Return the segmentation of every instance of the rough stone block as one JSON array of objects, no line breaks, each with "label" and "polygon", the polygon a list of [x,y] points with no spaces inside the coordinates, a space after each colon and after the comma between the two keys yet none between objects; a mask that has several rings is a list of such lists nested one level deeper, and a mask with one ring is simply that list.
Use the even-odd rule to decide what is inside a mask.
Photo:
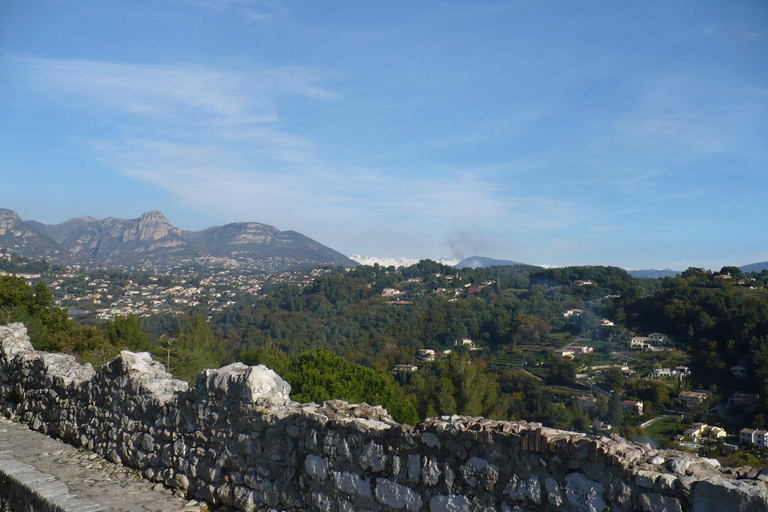
[{"label": "rough stone block", "polygon": [[340,472],[333,471],[332,475],[336,488],[350,496],[358,496],[371,499],[372,495],[370,483],[365,480],[358,474],[346,471]]},{"label": "rough stone block", "polygon": [[643,512],[682,512],[680,501],[672,497],[666,497],[660,494],[653,493],[649,494],[640,494],[640,501]]},{"label": "rough stone block", "polygon": [[725,505],[730,510],[741,512],[765,512],[768,508],[768,490],[755,484],[742,481],[734,481],[723,478],[716,477],[706,479],[695,484],[693,491],[693,512],[724,512]]},{"label": "rough stone block", "polygon": [[369,469],[374,472],[382,472],[386,466],[387,458],[384,454],[383,447],[379,444],[372,440],[364,448],[359,458],[359,463],[362,469]]},{"label": "rough stone block", "polygon": [[431,458],[424,457],[424,463],[421,470],[421,475],[422,479],[427,486],[433,486],[438,483],[441,471],[437,462],[434,457],[429,457]]},{"label": "rough stone block", "polygon": [[467,497],[459,495],[436,495],[431,498],[429,506],[430,508],[430,512],[470,512],[472,505],[471,501]]},{"label": "rough stone block", "polygon": [[322,481],[327,478],[328,470],[328,461],[322,457],[310,454],[305,458],[305,470],[311,477],[317,480]]},{"label": "rough stone block", "polygon": [[581,512],[601,512],[607,507],[602,497],[604,490],[603,485],[589,479],[580,473],[574,472],[566,476],[565,494],[568,501]]},{"label": "rough stone block", "polygon": [[418,511],[422,506],[422,501],[421,496],[410,488],[396,483],[387,479],[379,478],[376,485],[375,496],[378,502],[386,506],[399,510],[405,509],[411,511]]},{"label": "rough stone block", "polygon": [[545,478],[544,484],[547,496],[547,501],[552,505],[557,508],[561,507],[564,502],[562,492],[559,485],[557,481],[552,478]]},{"label": "rough stone block", "polygon": [[489,491],[493,490],[498,480],[499,474],[499,468],[483,459],[476,457],[471,457],[467,463],[461,466],[461,473],[468,485],[474,488],[478,487]]}]

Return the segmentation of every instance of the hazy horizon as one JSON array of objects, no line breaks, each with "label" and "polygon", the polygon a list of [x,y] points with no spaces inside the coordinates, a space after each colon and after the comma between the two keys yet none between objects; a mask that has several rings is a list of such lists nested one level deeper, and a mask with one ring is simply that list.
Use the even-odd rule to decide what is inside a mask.
[{"label": "hazy horizon", "polygon": [[[454,266],[470,258],[478,257],[501,261],[509,261],[548,268],[554,268],[584,265],[595,265],[589,262],[552,264],[542,262],[516,261],[514,257],[501,256],[497,257],[484,254],[470,254],[453,257],[445,255],[423,255],[416,257],[389,255],[363,255],[356,253],[344,254],[352,260],[363,265],[371,265],[377,263],[383,266],[394,266],[399,267],[413,265],[424,259],[432,260],[443,264]],[[646,267],[642,268],[625,266],[619,263],[604,263],[607,265],[622,268],[628,271],[643,270],[672,270],[680,272],[690,267],[701,267],[696,265],[688,265],[679,268],[661,267]],[[762,260],[746,263],[736,263],[730,262],[718,267],[702,267],[708,270],[716,271],[725,266],[735,266],[739,267],[756,263],[762,263]],[[95,220],[104,220],[86,215],[73,218],[89,218]],[[21,216],[22,220],[38,220]],[[201,229],[211,228],[216,226],[207,226]],[[257,222],[255,221],[237,221],[241,222]],[[62,223],[54,221],[53,225]]]}]

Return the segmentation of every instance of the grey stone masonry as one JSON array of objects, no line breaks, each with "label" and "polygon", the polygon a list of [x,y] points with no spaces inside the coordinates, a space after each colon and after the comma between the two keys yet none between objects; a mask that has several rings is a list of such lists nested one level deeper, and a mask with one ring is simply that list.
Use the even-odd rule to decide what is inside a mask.
[{"label": "grey stone masonry", "polygon": [[193,387],[174,379],[146,353],[125,352],[95,373],[89,365],[82,366],[69,356],[37,352],[30,346],[23,324],[0,327],[0,411],[7,417],[20,419],[34,429],[98,453],[106,459],[136,469],[146,478],[172,488],[190,498],[245,511],[310,510],[338,512],[358,510],[403,511],[534,511],[649,512],[768,511],[768,487],[748,471],[726,471],[714,461],[671,450],[658,450],[617,437],[598,437],[546,428],[537,423],[507,422],[456,416],[429,419],[413,427],[396,423],[383,408],[331,400],[320,405],[291,402],[289,385],[267,367],[249,367],[240,363],[201,373]]}]

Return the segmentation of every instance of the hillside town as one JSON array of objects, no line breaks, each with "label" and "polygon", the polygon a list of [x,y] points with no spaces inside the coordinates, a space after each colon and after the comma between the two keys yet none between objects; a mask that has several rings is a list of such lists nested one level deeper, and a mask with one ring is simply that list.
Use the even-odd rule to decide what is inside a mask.
[{"label": "hillside town", "polygon": [[[403,382],[432,369],[453,353],[466,354],[472,362],[499,373],[518,371],[540,382],[554,393],[554,401],[562,404],[575,399],[586,413],[595,415],[588,431],[604,435],[619,431],[615,423],[633,426],[637,432],[668,438],[677,447],[697,450],[714,446],[732,452],[740,446],[766,448],[767,431],[738,419],[759,407],[760,395],[739,384],[749,380],[749,370],[742,364],[730,366],[732,386],[704,389],[693,386],[691,363],[684,340],[661,332],[632,332],[598,313],[621,295],[606,293],[561,310],[557,333],[550,334],[546,343],[521,340],[503,351],[494,351],[482,338],[472,334],[451,338],[442,346],[424,346],[411,353],[413,357],[393,362],[389,372]],[[77,266],[38,268],[29,271],[1,272],[22,277],[31,284],[42,282],[52,291],[54,304],[65,309],[76,323],[93,324],[131,316],[142,318],[200,315],[210,320],[243,302],[261,301],[277,287],[294,286],[298,290],[309,288],[319,277],[349,273],[329,267],[273,273],[219,267],[187,266],[164,271],[145,269],[120,270],[90,269]],[[413,276],[413,271],[375,266],[368,271],[371,281],[367,286],[380,289],[373,295],[378,304],[399,308],[409,307],[426,297],[439,297],[449,303],[478,300],[499,291],[498,279],[486,277],[470,279],[458,272],[430,271]],[[597,285],[589,279],[575,279],[568,286],[549,286],[549,294],[568,305],[574,301],[569,294],[594,289]],[[555,364],[573,373],[553,380]],[[604,419],[614,399],[620,414]],[[9,253],[0,253],[0,258],[9,262]]]}]

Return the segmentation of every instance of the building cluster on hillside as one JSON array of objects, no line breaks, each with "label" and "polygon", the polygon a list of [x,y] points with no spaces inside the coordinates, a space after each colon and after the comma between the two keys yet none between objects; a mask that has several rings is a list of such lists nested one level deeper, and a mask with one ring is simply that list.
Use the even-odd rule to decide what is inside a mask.
[{"label": "building cluster on hillside", "polygon": [[[568,309],[563,312],[563,318],[568,318],[577,317],[581,316],[585,311],[581,309]],[[614,322],[605,318],[597,318],[597,325],[600,327],[611,327],[615,325]]]},{"label": "building cluster on hillside", "polygon": [[678,399],[686,408],[690,410],[695,409],[703,405],[705,405],[709,395],[705,392],[689,391],[681,391],[678,395]]},{"label": "building cluster on hillside", "polygon": [[680,379],[684,377],[689,377],[691,372],[687,366],[677,366],[674,368],[658,368],[653,370],[646,375],[646,378],[654,379],[667,378],[676,378]]},{"label": "building cluster on hillside", "polygon": [[746,409],[751,409],[756,408],[759,404],[759,394],[751,393],[739,393],[737,392],[728,397],[728,406],[736,406],[743,407]]},{"label": "building cluster on hillside", "polygon": [[647,336],[636,336],[631,338],[629,344],[630,349],[650,352],[654,352],[664,350],[664,348],[660,345],[668,345],[670,341],[667,335],[660,333],[652,333]]},{"label": "building cluster on hillside", "polygon": [[693,425],[685,430],[684,430],[683,434],[676,436],[675,440],[679,442],[687,441],[693,443],[698,443],[704,440],[712,440],[723,439],[727,437],[726,429],[716,426],[712,426],[705,423],[693,423]]},{"label": "building cluster on hillside", "polygon": [[[234,304],[237,297],[243,295],[257,296],[264,286],[282,283],[291,283],[303,286],[310,284],[318,276],[331,270],[315,269],[311,271],[294,271],[275,274],[254,273],[248,274],[230,269],[210,269],[178,270],[170,275],[145,276],[135,281],[118,277],[86,275],[69,268],[68,271],[54,275],[48,285],[52,292],[56,305],[69,309],[71,314],[80,314],[88,312],[83,308],[88,308],[99,318],[105,320],[127,315],[144,316],[163,314],[180,314],[192,308],[203,307],[209,312],[221,311]],[[28,279],[40,279],[38,275]]]},{"label": "building cluster on hillside", "polygon": [[[454,351],[452,349],[438,350],[422,348],[417,351],[416,357],[417,361],[424,363],[434,362],[439,357],[447,356]],[[476,346],[474,341],[468,338],[464,338],[453,341],[453,346],[467,348],[471,351],[479,351],[483,349]],[[418,366],[410,363],[401,363],[393,366],[391,371],[396,372],[404,372],[408,373],[418,371]]]},{"label": "building cluster on hillside", "polygon": [[594,352],[594,348],[589,346],[571,345],[563,349],[554,350],[555,354],[559,355],[565,359],[573,359],[575,356],[588,354]]},{"label": "building cluster on hillside", "polygon": [[768,445],[768,431],[761,429],[744,428],[740,432],[740,444],[751,443],[755,447],[761,450],[765,449]]}]

